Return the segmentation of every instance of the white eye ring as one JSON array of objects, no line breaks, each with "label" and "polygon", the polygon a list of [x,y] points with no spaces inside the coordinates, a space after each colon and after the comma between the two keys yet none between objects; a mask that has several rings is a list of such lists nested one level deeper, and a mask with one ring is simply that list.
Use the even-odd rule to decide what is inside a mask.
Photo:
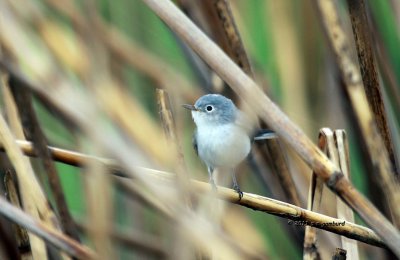
[{"label": "white eye ring", "polygon": [[214,109],[215,108],[211,105],[207,105],[205,108],[206,112],[212,112]]}]

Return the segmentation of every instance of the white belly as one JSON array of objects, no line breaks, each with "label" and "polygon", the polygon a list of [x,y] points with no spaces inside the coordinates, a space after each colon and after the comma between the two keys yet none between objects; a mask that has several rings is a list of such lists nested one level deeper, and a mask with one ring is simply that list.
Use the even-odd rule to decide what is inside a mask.
[{"label": "white belly", "polygon": [[197,139],[198,151],[200,158],[209,166],[214,167],[221,167],[234,168],[249,154],[251,145],[250,140],[246,132],[240,127],[229,125],[224,125],[217,127],[205,127],[197,129]]}]

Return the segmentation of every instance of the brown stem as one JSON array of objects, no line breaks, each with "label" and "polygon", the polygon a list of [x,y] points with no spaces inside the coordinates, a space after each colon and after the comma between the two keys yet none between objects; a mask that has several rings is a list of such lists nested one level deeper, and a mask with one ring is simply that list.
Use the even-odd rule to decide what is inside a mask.
[{"label": "brown stem", "polygon": [[[316,227],[373,245],[385,247],[383,242],[372,230],[350,222],[346,222],[345,226],[330,226],[326,223],[338,222],[342,223],[344,221],[295,206],[291,204],[253,194],[245,193],[245,197],[240,201],[237,200],[237,193],[230,189],[219,187],[217,190],[220,198],[228,201],[237,204],[256,210],[265,212],[296,221],[312,224]],[[83,165],[83,162],[89,158],[99,160],[104,163],[113,170],[119,169],[113,161],[113,160],[91,156],[84,154],[62,149],[52,147],[48,147],[49,151],[52,151],[53,159],[57,161],[77,166]],[[174,174],[158,171],[153,171],[149,169],[148,172],[149,177],[159,178],[169,180],[175,178]],[[196,188],[196,191],[203,192],[207,191],[211,188],[208,183],[192,180],[190,180],[192,187]],[[25,141],[17,141],[17,143],[25,154],[31,156],[35,156],[32,152],[32,143]],[[119,182],[123,184],[128,190],[133,190],[137,188],[134,182],[118,178]],[[159,212],[167,216],[171,216],[167,209],[162,208]],[[154,207],[159,207],[155,201],[148,204]],[[153,201],[148,196],[147,201]],[[137,192],[133,194],[139,195]]]},{"label": "brown stem", "polygon": [[391,135],[387,120],[385,106],[378,78],[377,70],[371,45],[371,37],[370,39],[371,32],[366,13],[366,10],[364,0],[347,0],[357,51],[359,63],[365,91],[368,101],[375,118],[378,129],[382,137],[390,159],[394,172],[398,172]]},{"label": "brown stem", "polygon": [[178,188],[181,193],[186,204],[190,209],[191,205],[192,207],[189,195],[188,182],[187,170],[183,154],[181,147],[180,142],[176,133],[175,123],[172,112],[168,93],[162,89],[157,89],[156,93],[160,116],[165,135],[167,140],[168,146],[172,152],[176,155],[177,160],[176,165],[176,172],[177,182]]},{"label": "brown stem", "polygon": [[90,249],[80,244],[76,241],[65,235],[60,232],[50,228],[45,224],[41,222],[35,220],[30,216],[24,212],[20,209],[14,206],[7,202],[4,198],[0,197],[0,214],[2,215],[11,221],[16,223],[20,225],[58,248],[64,251],[70,255],[76,257],[80,259],[97,259],[94,252]]},{"label": "brown stem", "polygon": [[37,119],[33,106],[31,93],[23,90],[17,78],[10,76],[10,85],[16,104],[17,105],[26,137],[33,142],[35,150],[42,162],[44,169],[46,169],[50,186],[54,196],[62,225],[66,233],[67,234],[79,242],[79,235],[75,226],[68,208],[67,203],[62,188],[60,179],[50,153],[46,146],[48,146],[46,138],[43,133]]},{"label": "brown stem", "polygon": [[250,61],[244,47],[230,7],[229,1],[225,0],[207,0],[201,2],[199,5],[208,23],[213,36],[212,38],[216,40],[216,42],[235,63],[249,76],[253,76],[253,72],[251,66]]},{"label": "brown stem", "polygon": [[[317,176],[317,174],[313,171],[309,189],[307,209],[312,211],[319,212],[322,198],[323,187],[323,180]],[[313,227],[307,226],[305,230],[304,243],[303,259],[320,259],[320,254],[317,245],[317,230]],[[324,128],[320,130],[318,140],[318,147],[327,154],[328,138],[326,137],[332,136],[332,130]]]},{"label": "brown stem", "polygon": [[[349,162],[350,162],[348,146],[346,134],[344,130],[334,130],[335,151],[336,149],[338,154],[338,159],[337,163],[341,169],[344,175],[344,177],[350,180],[350,167]],[[344,237],[341,237],[342,248],[346,250],[350,259],[359,259],[359,253],[357,243]],[[352,210],[344,203],[340,200],[337,200],[337,214],[338,218],[345,219],[347,221],[354,222],[354,214]]]},{"label": "brown stem", "polygon": [[[26,229],[14,224],[15,236],[18,247],[18,249],[22,259],[33,258],[28,234]],[[19,197],[16,184],[11,171],[6,171],[4,178],[4,182],[5,186],[6,196],[10,203],[16,207],[21,208],[21,201]]]}]

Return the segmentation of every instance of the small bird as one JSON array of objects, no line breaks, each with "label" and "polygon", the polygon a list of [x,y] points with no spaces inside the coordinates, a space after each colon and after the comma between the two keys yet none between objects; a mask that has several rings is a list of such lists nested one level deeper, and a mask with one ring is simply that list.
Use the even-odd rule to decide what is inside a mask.
[{"label": "small bird", "polygon": [[[231,100],[219,94],[208,94],[199,98],[194,105],[183,104],[184,108],[191,110],[192,117],[196,125],[196,129],[193,136],[193,145],[196,152],[203,162],[207,165],[210,183],[215,190],[216,188],[213,173],[216,168],[228,169],[231,173],[233,182],[233,189],[238,192],[240,201],[243,195],[237,182],[234,168],[247,157],[251,149],[251,140],[250,135],[252,131],[252,127],[243,112],[239,110]],[[260,131],[261,135],[257,135],[257,140],[273,138],[277,136],[272,131]]]}]

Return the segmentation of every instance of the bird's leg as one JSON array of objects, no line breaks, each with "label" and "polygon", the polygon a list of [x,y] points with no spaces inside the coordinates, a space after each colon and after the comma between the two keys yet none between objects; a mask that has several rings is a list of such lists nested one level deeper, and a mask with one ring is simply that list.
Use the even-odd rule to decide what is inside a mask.
[{"label": "bird's leg", "polygon": [[209,166],[208,167],[209,182],[211,186],[213,191],[216,191],[217,189],[217,187],[214,180],[213,175],[214,168]]},{"label": "bird's leg", "polygon": [[243,192],[241,191],[236,179],[235,171],[233,170],[231,171],[233,183],[233,189],[237,192],[238,192],[239,197],[239,201],[241,200],[243,196]]}]

